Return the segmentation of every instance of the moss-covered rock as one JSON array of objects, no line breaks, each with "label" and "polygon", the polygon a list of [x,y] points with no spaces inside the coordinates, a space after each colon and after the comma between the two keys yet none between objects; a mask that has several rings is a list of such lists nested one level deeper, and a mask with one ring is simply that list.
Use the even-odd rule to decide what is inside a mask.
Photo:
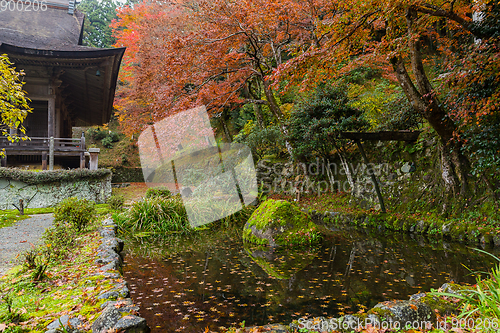
[{"label": "moss-covered rock", "polygon": [[385,314],[390,321],[398,321],[402,324],[401,327],[405,327],[404,323],[419,322],[431,322],[435,320],[435,315],[430,307],[426,304],[422,302],[416,301],[397,300],[395,301],[386,301],[378,304],[372,309],[376,314],[381,315],[381,312],[377,313],[377,309],[379,311],[385,312]]},{"label": "moss-covered rock", "polygon": [[303,212],[296,206],[286,201],[269,199],[262,203],[254,212],[244,227],[243,238],[244,241],[256,244],[275,246],[287,246],[306,245],[313,244],[320,240],[321,234],[309,215]]}]

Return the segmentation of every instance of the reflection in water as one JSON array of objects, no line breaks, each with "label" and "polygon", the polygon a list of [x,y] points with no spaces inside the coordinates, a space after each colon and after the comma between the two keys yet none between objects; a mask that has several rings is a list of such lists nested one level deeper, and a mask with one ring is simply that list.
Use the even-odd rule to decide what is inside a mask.
[{"label": "reflection in water", "polygon": [[317,254],[318,249],[314,248],[282,249],[277,249],[265,246],[253,247],[245,244],[244,248],[250,258],[264,270],[268,275],[270,277],[278,279],[290,279],[294,278],[295,274],[310,264]]},{"label": "reflection in water", "polygon": [[287,252],[245,248],[242,243],[230,238],[213,242],[205,247],[202,239],[197,239],[197,246],[156,257],[134,254],[134,249],[129,249],[125,258],[124,275],[130,285],[131,297],[141,306],[141,315],[146,318],[154,332],[201,332],[206,327],[215,330],[245,321],[246,326],[280,322],[287,324],[294,319],[310,316],[338,316],[374,306],[378,302],[393,299],[406,299],[412,294],[438,287],[448,281],[473,283],[474,279],[462,265],[474,270],[487,270],[493,266],[492,258],[457,244],[432,245],[420,238],[415,240],[406,235],[380,235],[375,237],[353,231],[345,231],[326,238],[319,248]]}]

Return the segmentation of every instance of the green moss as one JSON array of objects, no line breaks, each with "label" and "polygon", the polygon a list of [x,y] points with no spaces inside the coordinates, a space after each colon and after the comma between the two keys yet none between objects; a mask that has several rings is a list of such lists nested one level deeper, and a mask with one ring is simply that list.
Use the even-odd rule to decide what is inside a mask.
[{"label": "green moss", "polygon": [[106,169],[93,170],[85,169],[64,170],[44,171],[37,172],[10,168],[0,168],[0,179],[4,179],[21,181],[28,184],[33,185],[44,183],[60,182],[65,181],[70,182],[68,181],[94,180],[99,180],[109,176],[112,174],[110,170]]},{"label": "green moss", "polygon": [[[308,214],[303,212],[296,206],[287,201],[269,199],[260,205],[253,213],[245,226],[243,233],[243,237],[244,241],[262,245],[275,243],[277,245],[303,245],[316,243],[321,237],[318,227],[314,224]],[[258,237],[252,232],[252,228],[262,231],[273,230],[263,238]]]},{"label": "green moss", "polygon": [[379,308],[372,308],[366,313],[369,314],[374,314],[378,316],[382,321],[384,318],[386,319],[393,316],[392,312],[390,310]]},{"label": "green moss", "polygon": [[435,296],[429,294],[420,299],[421,302],[429,306],[432,310],[436,310],[442,315],[447,314],[451,314],[457,311],[457,304]]},{"label": "green moss", "polygon": [[251,225],[253,225],[262,230],[270,224],[275,224],[283,226],[290,223],[302,224],[304,220],[309,220],[309,216],[298,209],[298,207],[294,206],[289,202],[284,200],[278,200],[268,199],[260,205],[258,209],[253,213],[248,222]]},{"label": "green moss", "polygon": [[[97,232],[80,235],[82,246],[74,249],[74,253],[68,253],[68,260],[52,261],[47,271],[47,277],[41,281],[34,282],[30,271],[21,266],[16,267],[8,272],[6,276],[0,278],[0,290],[13,296],[15,310],[24,309],[23,320],[31,322],[30,332],[44,332],[48,324],[65,313],[72,311],[77,315],[83,316],[87,320],[92,320],[101,311],[100,306],[105,300],[95,301],[99,293],[114,288],[113,282],[101,275],[89,275],[89,273],[96,269],[94,262],[96,254],[96,250],[99,245]],[[0,317],[5,315],[5,308],[0,306]]]}]

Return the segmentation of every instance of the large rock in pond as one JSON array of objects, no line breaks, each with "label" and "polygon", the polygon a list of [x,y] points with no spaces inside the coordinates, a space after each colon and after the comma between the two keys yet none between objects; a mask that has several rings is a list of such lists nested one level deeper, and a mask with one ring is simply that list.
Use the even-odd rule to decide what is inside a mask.
[{"label": "large rock in pond", "polygon": [[243,240],[255,244],[275,246],[286,246],[309,245],[317,242],[321,239],[321,234],[318,230],[317,226],[313,223],[309,215],[303,212],[296,206],[284,200],[278,200],[268,199],[259,206],[254,212],[244,227]]}]

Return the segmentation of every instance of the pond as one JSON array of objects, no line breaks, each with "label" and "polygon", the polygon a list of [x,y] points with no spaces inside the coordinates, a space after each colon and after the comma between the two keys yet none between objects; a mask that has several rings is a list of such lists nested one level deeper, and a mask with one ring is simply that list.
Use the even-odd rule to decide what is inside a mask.
[{"label": "pond", "polygon": [[211,330],[218,331],[225,327],[239,325],[244,320],[246,326],[280,323],[288,324],[295,319],[318,316],[332,317],[368,309],[384,300],[407,299],[412,294],[440,287],[444,282],[475,283],[470,271],[488,271],[494,264],[494,259],[462,245],[443,242],[432,243],[420,236],[413,237],[405,234],[369,233],[365,231],[347,230],[337,231],[327,236],[318,247],[279,252],[258,248],[248,248],[243,245],[238,230],[224,232],[207,232],[186,238],[174,237],[158,242],[134,242],[127,240],[124,270],[125,278],[129,283],[132,298],[141,308],[140,316],[145,317],[153,332],[202,332],[208,326]]}]

